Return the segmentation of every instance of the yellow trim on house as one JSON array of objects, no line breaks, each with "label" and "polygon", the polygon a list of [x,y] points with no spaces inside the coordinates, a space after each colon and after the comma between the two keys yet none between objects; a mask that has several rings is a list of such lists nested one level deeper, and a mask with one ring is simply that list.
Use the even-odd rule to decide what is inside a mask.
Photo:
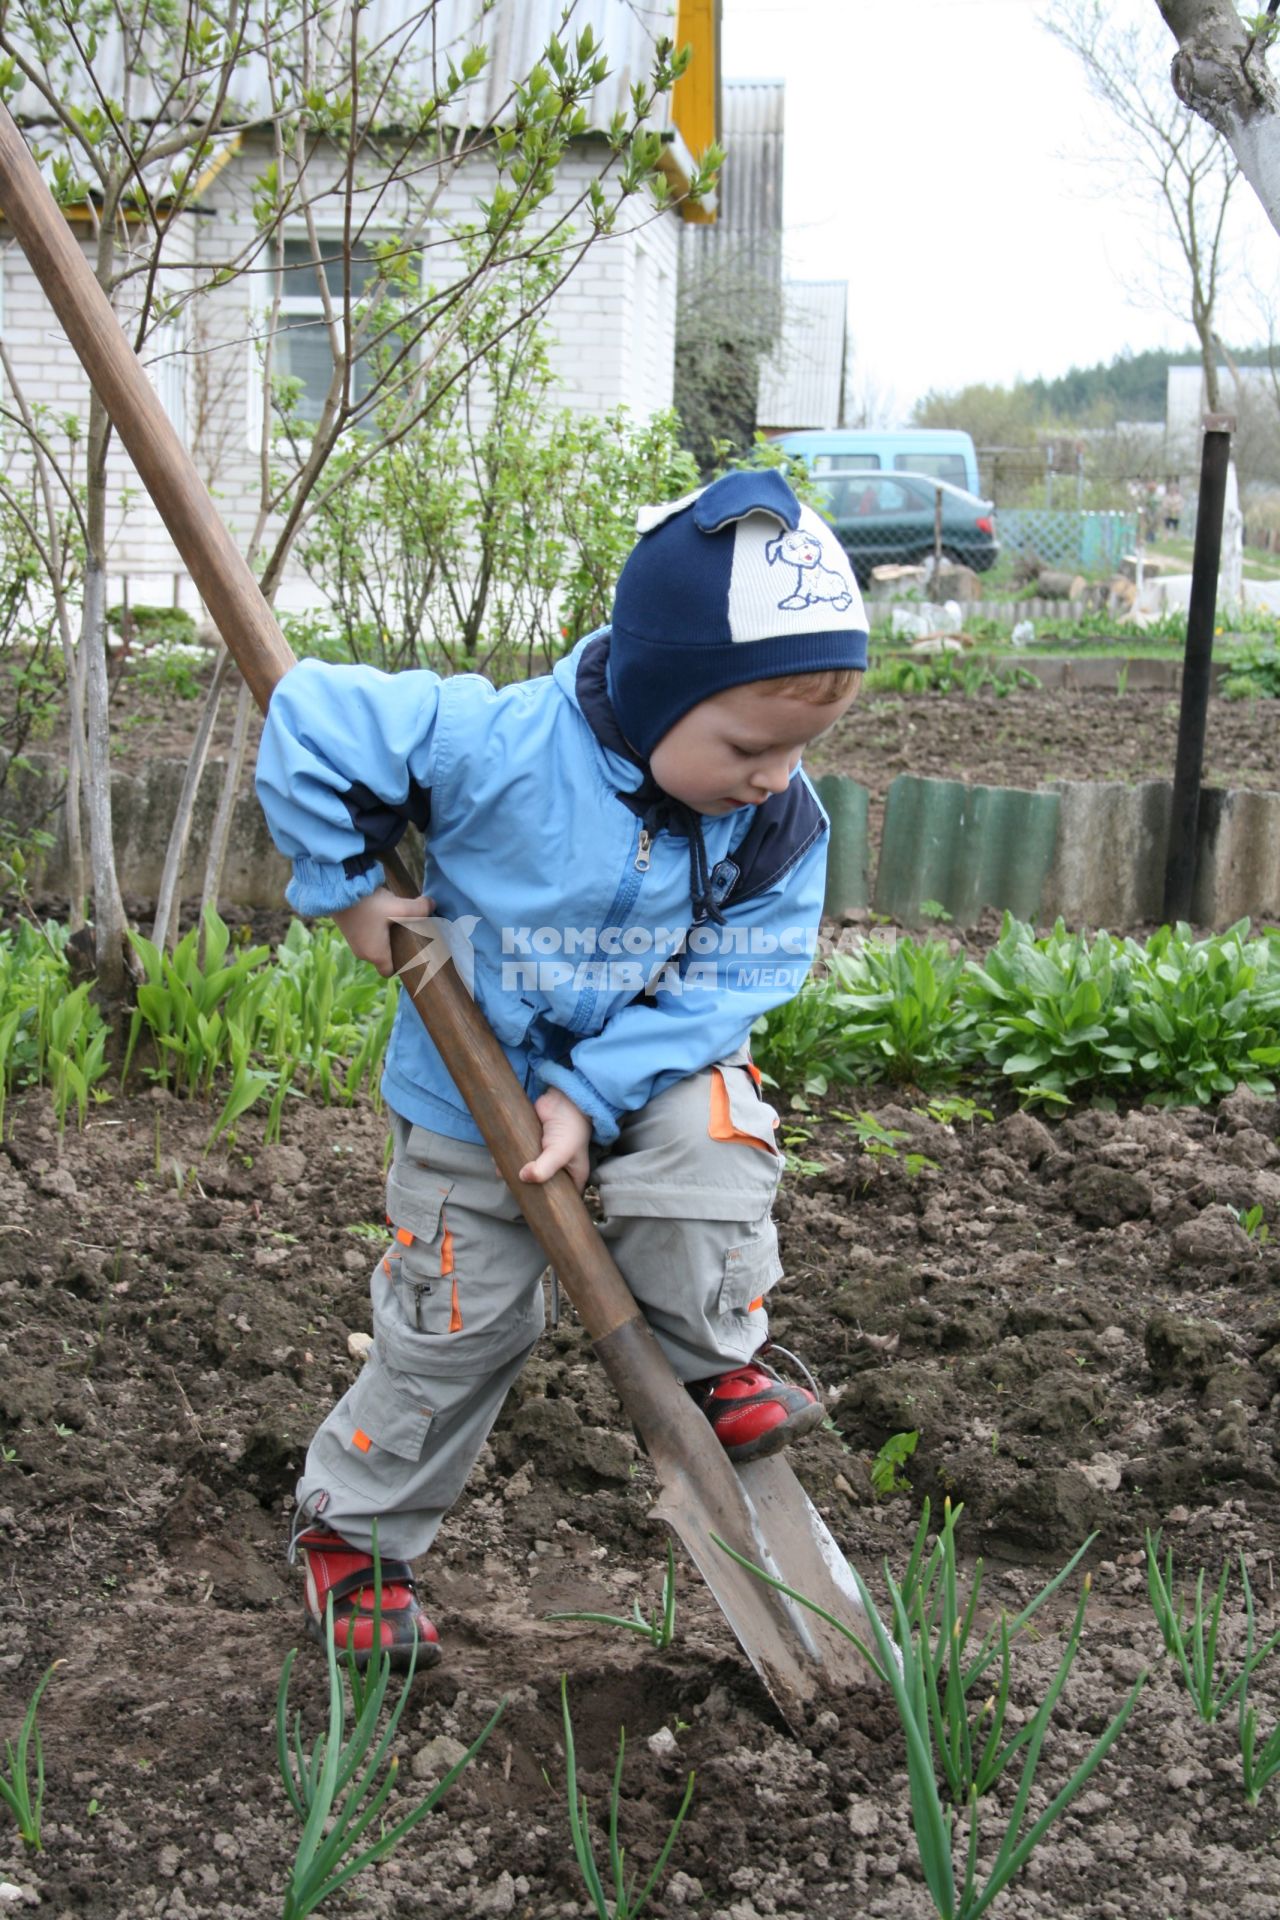
[{"label": "yellow trim on house", "polygon": [[[676,133],[675,147],[684,149],[684,160],[698,162],[720,135],[720,34],[721,0],[679,0],[675,39],[676,48],[692,47],[692,59],[673,89],[671,114]],[[681,156],[671,146],[665,147],[659,162],[675,193],[685,193],[688,186],[688,173],[681,170]],[[680,216],[689,223],[710,224],[716,220],[715,196],[710,196],[702,203],[682,202]]]},{"label": "yellow trim on house", "polygon": [[230,161],[239,152],[242,141],[242,133],[236,132],[207,165],[197,179],[191,191],[195,197],[203,193],[213,184]]},{"label": "yellow trim on house", "polygon": [[677,48],[692,47],[692,57],[684,74],[675,84],[672,97],[672,120],[692,154],[699,159],[719,137],[720,64],[719,57],[720,0],[679,0],[675,38]]}]

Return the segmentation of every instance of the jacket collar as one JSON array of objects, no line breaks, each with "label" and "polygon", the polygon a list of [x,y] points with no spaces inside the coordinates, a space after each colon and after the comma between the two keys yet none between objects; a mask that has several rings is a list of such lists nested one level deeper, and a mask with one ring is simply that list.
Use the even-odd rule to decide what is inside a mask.
[{"label": "jacket collar", "polygon": [[691,904],[695,923],[723,917],[715,903],[700,814],[668,794],[655,782],[648,761],[625,739],[608,691],[609,629],[603,629],[587,638],[571,657],[575,700],[598,743],[612,761],[622,760],[639,784],[616,788],[618,799],[639,817],[646,829],[654,834],[666,831],[689,842]]}]

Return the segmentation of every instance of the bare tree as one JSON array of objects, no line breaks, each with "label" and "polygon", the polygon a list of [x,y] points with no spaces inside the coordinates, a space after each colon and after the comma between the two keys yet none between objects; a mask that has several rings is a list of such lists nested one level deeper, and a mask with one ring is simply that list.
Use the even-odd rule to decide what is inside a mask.
[{"label": "bare tree", "polygon": [[1275,228],[1280,232],[1280,90],[1267,60],[1277,32],[1277,0],[1269,0],[1265,9],[1244,17],[1231,0],[1157,0],[1159,12],[1179,45],[1170,69],[1176,96],[1225,140]]},{"label": "bare tree", "polygon": [[1190,319],[1199,344],[1208,407],[1218,407],[1217,361],[1213,342],[1217,309],[1227,268],[1226,229],[1228,210],[1239,168],[1225,139],[1188,109],[1169,98],[1153,34],[1136,25],[1117,23],[1112,9],[1098,0],[1068,0],[1043,19],[1048,30],[1081,61],[1091,93],[1112,111],[1125,158],[1147,184],[1177,244],[1185,272],[1174,309]]}]

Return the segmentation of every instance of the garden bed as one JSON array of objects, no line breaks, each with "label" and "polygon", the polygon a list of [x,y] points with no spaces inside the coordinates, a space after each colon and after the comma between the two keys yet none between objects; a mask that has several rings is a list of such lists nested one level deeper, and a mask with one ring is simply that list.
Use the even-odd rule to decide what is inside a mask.
[{"label": "garden bed", "polygon": [[[1145,1595],[1143,1528],[1163,1526],[1181,1574],[1246,1551],[1266,1632],[1275,1612],[1280,1247],[1238,1223],[1252,1206],[1280,1221],[1276,1106],[1241,1093],[1216,1112],[1080,1113],[1050,1127],[1020,1113],[948,1128],[884,1094],[856,1102],[908,1136],[895,1155],[867,1156],[844,1121],[815,1118],[779,1208],[787,1270],[774,1329],[823,1375],[834,1424],[797,1449],[797,1470],[875,1590],[881,1554],[901,1573],[922,1495],[963,1501],[962,1543],[988,1556],[991,1600],[1019,1607],[1094,1528],[1094,1591],[1084,1643],[1041,1763],[1048,1789],[1063,1781],[1146,1664],[1154,1674],[1118,1747],[994,1911],[1010,1916],[1264,1916],[1280,1903],[1273,1786],[1253,1813],[1242,1799],[1233,1723],[1202,1729],[1171,1682]],[[6,1457],[0,1480],[5,1622],[0,1724],[11,1735],[43,1666],[62,1655],[41,1708],[49,1783],[42,1857],[0,1839],[0,1878],[33,1892],[51,1917],[254,1919],[273,1913],[298,1829],[276,1781],[271,1718],[280,1662],[299,1634],[297,1584],[283,1563],[291,1483],[314,1420],[353,1375],[347,1334],[367,1326],[366,1276],[376,1252],[383,1122],[374,1112],[287,1105],[283,1145],[264,1149],[247,1120],[233,1152],[202,1153],[211,1119],[165,1095],[108,1105],[59,1143],[44,1096],[27,1094],[13,1106],[1,1166],[0,1325]],[[680,1568],[676,1643],[661,1654],[612,1629],[546,1621],[550,1610],[652,1607],[660,1584],[664,1535],[647,1518],[651,1476],[570,1314],[532,1360],[424,1574],[448,1653],[418,1686],[399,1738],[408,1790],[423,1789],[505,1692],[510,1704],[488,1748],[424,1828],[323,1910],[364,1917],[512,1913],[539,1920],[586,1911],[568,1839],[558,1685],[568,1671],[584,1788],[602,1809],[621,1722],[628,1731],[622,1837],[647,1868],[693,1768],[696,1794],[656,1914],[917,1918],[931,1911],[909,1833],[901,1732],[876,1691],[834,1703],[799,1740],[787,1735],[694,1576]],[[1064,1588],[1056,1616],[1018,1644],[1014,1700],[1024,1706],[1047,1683],[1074,1595]],[[869,1464],[890,1434],[918,1429],[911,1491],[874,1499]],[[305,1649],[294,1691],[315,1730],[322,1715],[321,1667]],[[1269,1730],[1280,1692],[1270,1679],[1254,1688]]]},{"label": "garden bed", "polygon": [[[879,1089],[787,1120],[796,1161],[778,1207],[787,1278],[775,1296],[774,1331],[822,1376],[832,1424],[796,1449],[796,1470],[877,1596],[882,1555],[901,1574],[923,1499],[962,1501],[961,1545],[988,1560],[984,1606],[1018,1609],[1095,1529],[1086,1637],[1045,1746],[1036,1811],[1082,1758],[1145,1666],[1153,1673],[1119,1744],[992,1911],[1008,1920],[1261,1920],[1280,1908],[1279,1782],[1246,1807],[1233,1714],[1205,1729],[1172,1679],[1145,1593],[1144,1529],[1162,1527],[1181,1578],[1245,1552],[1264,1636],[1277,1625],[1280,1339],[1280,1110],[1243,1092],[1210,1111],[1077,1112],[1049,1124],[993,1103],[994,1119],[944,1125],[912,1093]],[[311,1428],[354,1373],[347,1337],[368,1326],[367,1277],[379,1248],[384,1120],[364,1100],[345,1111],[286,1101],[281,1145],[263,1147],[261,1114],[242,1119],[234,1148],[204,1152],[214,1114],[159,1093],[91,1108],[87,1131],[59,1136],[45,1094],[13,1101],[0,1154],[1,1735],[14,1736],[36,1679],[59,1656],[41,1708],[48,1780],[44,1854],[31,1857],[0,1827],[0,1879],[51,1920],[257,1920],[276,1913],[299,1829],[276,1777],[273,1714],[281,1661],[300,1633],[297,1577],[284,1564],[293,1483]],[[321,1910],[391,1920],[496,1914],[539,1920],[588,1912],[569,1842],[558,1684],[568,1672],[581,1780],[596,1816],[604,1810],[620,1724],[628,1730],[621,1835],[643,1877],[695,1770],[694,1802],[652,1912],[717,1920],[924,1920],[931,1910],[910,1832],[902,1731],[876,1689],[833,1703],[797,1738],[785,1731],[694,1574],[679,1567],[675,1644],[659,1653],[618,1630],[546,1619],[555,1610],[653,1610],[661,1582],[665,1533],[648,1518],[653,1479],[571,1311],[531,1361],[423,1574],[446,1659],[417,1685],[398,1738],[406,1796],[426,1791],[505,1693],[509,1704],[489,1745],[425,1826]],[[869,698],[810,759],[883,793],[902,770],[1015,785],[1060,777],[1160,778],[1172,768],[1178,709],[1167,696],[1017,693]],[[1271,704],[1213,704],[1206,776],[1219,784],[1280,787],[1280,745]],[[1048,1684],[1076,1598],[1070,1582],[1014,1649],[1014,1705],[1025,1712]],[[871,1467],[885,1440],[918,1431],[908,1489],[876,1498]],[[179,736],[169,701],[121,736],[125,760]],[[323,1667],[306,1647],[293,1688],[312,1733],[323,1724]],[[875,1112],[897,1150],[869,1155],[836,1109]],[[1280,1658],[1253,1686],[1265,1734],[1280,1715]],[[1008,1793],[985,1821],[991,1857]]]}]

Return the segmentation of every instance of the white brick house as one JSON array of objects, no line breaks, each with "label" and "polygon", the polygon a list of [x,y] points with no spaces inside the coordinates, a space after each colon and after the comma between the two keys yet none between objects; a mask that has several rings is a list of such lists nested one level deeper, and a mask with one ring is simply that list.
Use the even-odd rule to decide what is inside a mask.
[{"label": "white brick house", "polygon": [[[586,415],[625,406],[640,418],[672,403],[679,212],[658,212],[638,198],[625,210],[617,232],[595,243],[548,308],[558,402]],[[265,331],[273,255],[256,275],[232,279],[188,307],[181,321],[152,336],[143,354],[174,425],[186,438],[232,532],[243,546],[258,508],[262,429],[261,341]],[[87,415],[87,382],[25,259],[0,220],[0,329],[27,399],[66,414]],[[268,131],[250,126],[227,138],[203,179],[193,209],[176,224],[169,274],[181,288],[184,261],[201,284],[220,263],[235,260],[253,233],[253,185],[271,155]],[[125,578],[130,599],[195,604],[194,588],[118,442],[112,442],[111,597],[118,598]],[[439,0],[438,22],[456,27],[460,46],[483,34],[491,60],[467,101],[468,124],[482,127],[514,77],[526,73],[561,20],[560,0],[501,0],[477,30],[474,0]],[[677,32],[675,0],[640,10],[624,0],[579,0],[572,31],[590,23],[610,60],[610,76],[590,103],[590,125],[602,127],[627,106],[631,83],[650,69],[654,37]],[[305,384],[324,383],[324,336],[306,331],[308,295],[294,284],[274,351]],[[604,142],[588,137],[570,148],[545,211],[549,219],[571,205],[600,167]],[[487,167],[469,163],[445,189],[441,217],[472,206],[493,184]],[[375,40],[410,11],[406,0],[376,0],[361,15],[365,30]],[[406,210],[392,192],[380,204],[370,239],[395,235]],[[288,575],[277,598],[284,608],[315,599],[302,574]],[[691,163],[681,133],[671,124],[664,135],[675,175]],[[313,191],[323,163],[337,173],[337,158],[313,161]],[[694,12],[715,16],[704,0]],[[448,263],[434,259],[432,277]]]}]

